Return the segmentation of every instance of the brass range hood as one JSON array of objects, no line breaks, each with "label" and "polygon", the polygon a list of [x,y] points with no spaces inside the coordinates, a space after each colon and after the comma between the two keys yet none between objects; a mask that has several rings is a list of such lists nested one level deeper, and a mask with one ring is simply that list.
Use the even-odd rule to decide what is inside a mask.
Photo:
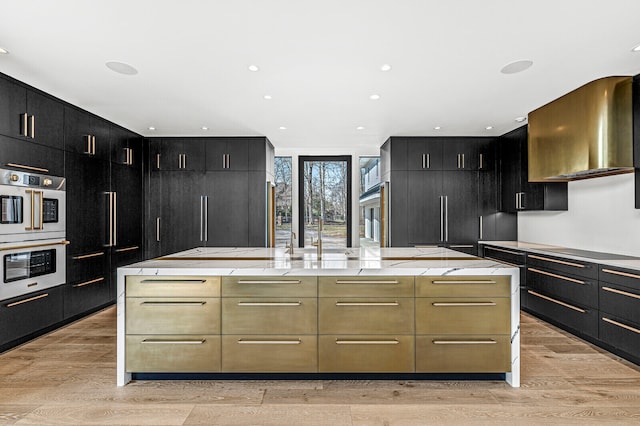
[{"label": "brass range hood", "polygon": [[606,77],[587,84],[537,109],[529,114],[528,134],[529,182],[561,182],[629,172],[633,172],[632,103],[632,77]]}]

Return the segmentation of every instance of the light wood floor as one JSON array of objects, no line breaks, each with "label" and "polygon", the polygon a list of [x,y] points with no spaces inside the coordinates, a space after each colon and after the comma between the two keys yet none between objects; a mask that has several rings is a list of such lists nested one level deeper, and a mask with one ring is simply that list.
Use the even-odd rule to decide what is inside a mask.
[{"label": "light wood floor", "polygon": [[364,425],[487,424],[640,424],[640,368],[525,314],[522,315],[522,388],[511,388],[503,382],[449,381],[142,381],[118,388],[115,384],[116,308],[109,309],[0,355],[0,424],[210,425]]}]

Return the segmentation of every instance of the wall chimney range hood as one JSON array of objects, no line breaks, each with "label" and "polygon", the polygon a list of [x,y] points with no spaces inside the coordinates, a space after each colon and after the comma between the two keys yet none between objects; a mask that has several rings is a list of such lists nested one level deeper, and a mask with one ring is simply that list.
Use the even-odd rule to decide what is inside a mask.
[{"label": "wall chimney range hood", "polygon": [[561,182],[631,172],[633,171],[632,106],[632,77],[606,77],[587,84],[529,113],[528,141],[529,175],[529,182]]}]

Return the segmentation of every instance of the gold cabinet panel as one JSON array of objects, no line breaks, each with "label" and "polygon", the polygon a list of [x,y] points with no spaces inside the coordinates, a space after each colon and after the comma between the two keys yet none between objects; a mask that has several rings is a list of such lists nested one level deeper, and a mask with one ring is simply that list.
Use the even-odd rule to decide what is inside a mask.
[{"label": "gold cabinet panel", "polygon": [[342,298],[319,298],[319,334],[414,334],[414,310],[415,302],[413,298],[355,298],[346,297]]},{"label": "gold cabinet panel", "polygon": [[499,373],[511,371],[510,348],[510,335],[416,335],[416,372],[421,373]]},{"label": "gold cabinet panel", "polygon": [[319,284],[319,289],[318,293],[320,297],[414,297],[414,276],[393,277],[383,276],[356,276],[352,277],[340,276],[322,276],[318,278]]},{"label": "gold cabinet panel", "polygon": [[388,335],[322,335],[318,337],[319,352],[318,356],[319,360],[318,368],[319,372],[364,373],[397,373],[414,372],[414,336]]},{"label": "gold cabinet panel", "polygon": [[126,276],[126,297],[220,297],[220,277],[188,276]]},{"label": "gold cabinet panel", "polygon": [[193,372],[220,372],[220,336],[202,335],[179,336],[175,335],[126,335],[125,368],[127,372],[147,372],[151,373],[162,372],[188,373]]},{"label": "gold cabinet panel", "polygon": [[220,298],[140,298],[126,297],[125,302],[126,334],[220,334]]},{"label": "gold cabinet panel", "polygon": [[484,297],[488,296],[509,297],[511,292],[510,287],[510,276],[418,276],[416,279],[416,297],[447,297],[451,296],[470,297]]},{"label": "gold cabinet panel", "polygon": [[486,298],[416,298],[416,334],[510,334],[510,298],[488,297]]},{"label": "gold cabinet panel", "polygon": [[317,372],[317,335],[223,335],[222,340],[222,372],[280,373]]},{"label": "gold cabinet panel", "polygon": [[222,297],[269,297],[273,296],[284,297],[317,297],[317,277],[313,276],[293,277],[295,276],[277,276],[263,277],[245,276],[241,277],[234,276],[222,278]]},{"label": "gold cabinet panel", "polygon": [[285,298],[276,297],[272,298],[222,298],[222,334],[317,334],[317,311],[318,305],[317,298]]}]

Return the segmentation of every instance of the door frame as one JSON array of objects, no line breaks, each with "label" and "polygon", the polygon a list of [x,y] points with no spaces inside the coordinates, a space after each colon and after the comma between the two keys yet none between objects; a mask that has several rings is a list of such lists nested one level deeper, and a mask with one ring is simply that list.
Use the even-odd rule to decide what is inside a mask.
[{"label": "door frame", "polygon": [[346,243],[347,247],[352,247],[352,161],[352,155],[340,155],[332,156],[323,155],[319,156],[298,156],[298,209],[299,213],[298,228],[298,247],[304,247],[304,230],[305,226],[304,213],[304,161],[345,161],[347,168],[347,211],[346,216],[347,238]]}]

